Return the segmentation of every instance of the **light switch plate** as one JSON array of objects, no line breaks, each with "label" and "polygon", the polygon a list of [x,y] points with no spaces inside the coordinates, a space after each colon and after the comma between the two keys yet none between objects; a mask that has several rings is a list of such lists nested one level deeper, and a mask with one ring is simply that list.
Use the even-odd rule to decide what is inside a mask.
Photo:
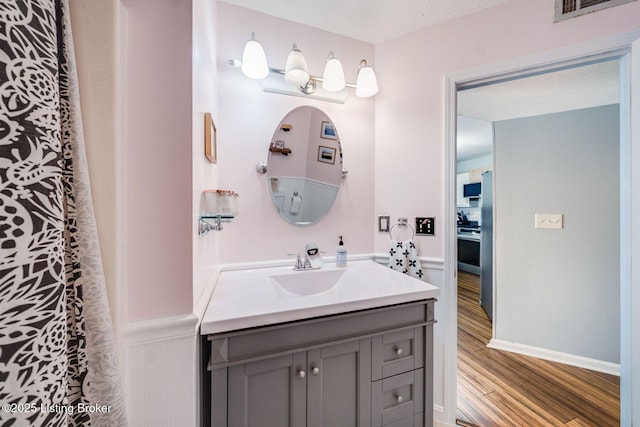
[{"label": "light switch plate", "polygon": [[563,214],[535,214],[535,229],[563,229]]},{"label": "light switch plate", "polygon": [[389,232],[390,225],[389,224],[390,220],[390,216],[388,215],[379,215],[378,218],[378,231],[381,232]]},{"label": "light switch plate", "polygon": [[435,217],[416,217],[416,234],[421,235],[426,235],[435,236]]}]

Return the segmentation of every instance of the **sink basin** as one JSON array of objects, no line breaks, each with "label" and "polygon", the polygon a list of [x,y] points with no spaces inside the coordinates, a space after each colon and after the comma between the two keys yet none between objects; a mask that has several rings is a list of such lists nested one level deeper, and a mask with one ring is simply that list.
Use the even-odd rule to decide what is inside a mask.
[{"label": "sink basin", "polygon": [[277,284],[282,289],[292,294],[300,296],[309,296],[323,293],[329,290],[335,286],[346,270],[328,270],[326,271],[307,271],[289,274],[270,276]]}]

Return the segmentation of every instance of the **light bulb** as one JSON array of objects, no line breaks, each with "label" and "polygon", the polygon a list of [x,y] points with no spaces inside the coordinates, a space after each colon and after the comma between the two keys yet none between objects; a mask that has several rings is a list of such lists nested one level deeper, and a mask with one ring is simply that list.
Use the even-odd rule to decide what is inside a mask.
[{"label": "light bulb", "polygon": [[379,89],[375,73],[372,67],[368,66],[366,60],[362,60],[359,68],[357,77],[355,94],[359,97],[369,97],[374,95],[378,93]]},{"label": "light bulb", "polygon": [[306,84],[309,80],[310,77],[306,61],[301,51],[297,48],[296,44],[294,44],[288,56],[285,69],[285,75],[284,77],[287,82],[298,86]]},{"label": "light bulb", "polygon": [[246,44],[243,51],[241,70],[245,76],[254,79],[263,79],[268,75],[269,69],[265,53],[261,44],[255,40],[254,34],[252,32],[252,38]]},{"label": "light bulb", "polygon": [[332,92],[338,92],[345,88],[346,84],[344,75],[344,71],[341,63],[338,59],[334,57],[333,52],[330,52],[324,69],[322,86],[325,91]]}]

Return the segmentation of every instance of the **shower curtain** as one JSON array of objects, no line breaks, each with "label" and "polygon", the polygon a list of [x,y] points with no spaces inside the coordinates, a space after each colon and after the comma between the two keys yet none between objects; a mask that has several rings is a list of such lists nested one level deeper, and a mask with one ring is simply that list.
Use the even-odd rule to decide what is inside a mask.
[{"label": "shower curtain", "polygon": [[126,425],[124,402],[90,191],[80,111],[78,87],[70,25],[68,0],[0,0],[0,426],[121,426]]}]

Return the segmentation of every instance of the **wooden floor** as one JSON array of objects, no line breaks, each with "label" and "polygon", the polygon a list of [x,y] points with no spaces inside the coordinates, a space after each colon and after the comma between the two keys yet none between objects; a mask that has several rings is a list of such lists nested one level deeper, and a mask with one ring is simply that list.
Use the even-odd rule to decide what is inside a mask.
[{"label": "wooden floor", "polygon": [[619,377],[487,348],[491,335],[491,323],[478,302],[479,292],[479,277],[471,274],[460,272],[458,278],[458,382],[457,415],[459,425],[488,427],[493,426],[619,426]]}]

